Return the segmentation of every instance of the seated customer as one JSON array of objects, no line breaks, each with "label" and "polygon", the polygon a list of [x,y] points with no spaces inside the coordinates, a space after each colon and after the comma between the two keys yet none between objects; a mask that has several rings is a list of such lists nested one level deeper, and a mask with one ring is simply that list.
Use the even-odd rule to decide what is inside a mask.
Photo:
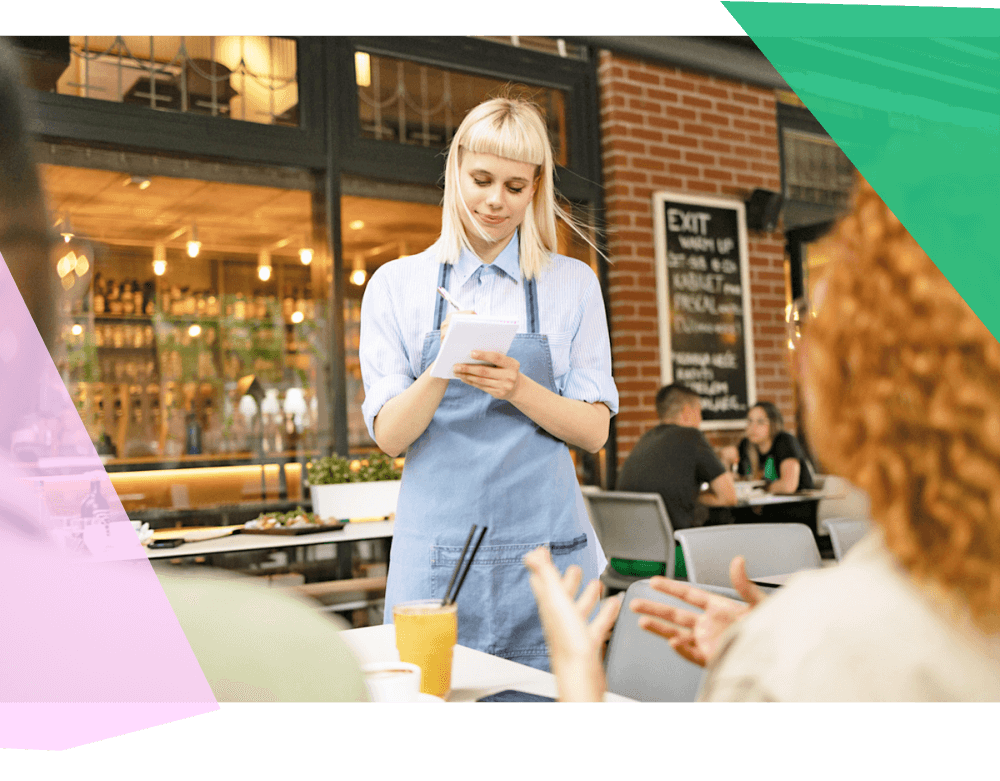
[{"label": "seated customer", "polygon": [[747,435],[739,444],[738,474],[749,479],[765,479],[769,493],[790,494],[800,490],[814,487],[811,467],[801,445],[793,434],[784,431],[783,416],[772,402],[762,401],[755,404],[748,412]]},{"label": "seated customer", "polygon": [[[674,530],[704,525],[709,507],[735,506],[736,496],[733,478],[720,461],[699,429],[702,419],[700,396],[685,385],[671,384],[661,388],[655,398],[660,424],[642,436],[626,459],[616,485],[618,490],[645,493],[660,493]],[[653,562],[632,562],[612,558],[611,565],[622,574],[645,577],[664,573],[664,565]],[[676,547],[675,577],[686,577],[681,548]],[[705,482],[709,486],[707,491],[700,491]]]},{"label": "seated customer", "polygon": [[[1000,393],[1000,344],[867,183],[861,182],[851,212],[824,243],[826,292],[804,335],[808,431],[825,465],[869,494],[875,528],[836,567],[800,573],[768,599],[744,591],[745,605],[666,578],[652,578],[652,587],[705,609],[698,613],[642,600],[632,601],[643,627],[663,636],[685,657],[707,667],[698,698],[708,700],[863,701],[1000,701]],[[557,674],[573,678],[559,689],[564,698],[597,699],[602,693],[599,652],[613,606],[589,626],[572,601],[571,582],[561,582],[543,551],[526,557]],[[736,589],[747,586],[738,559],[731,570]]]}]

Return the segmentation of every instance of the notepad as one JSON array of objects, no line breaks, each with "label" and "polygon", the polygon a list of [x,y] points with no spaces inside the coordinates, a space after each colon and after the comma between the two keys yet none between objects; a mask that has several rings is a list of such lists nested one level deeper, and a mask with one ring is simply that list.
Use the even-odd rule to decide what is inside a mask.
[{"label": "notepad", "polygon": [[474,360],[470,353],[475,350],[495,351],[506,354],[509,349],[517,330],[516,320],[495,318],[477,314],[453,314],[436,360],[431,369],[431,376],[447,379],[456,379],[453,369],[455,364],[485,364],[483,360]]}]

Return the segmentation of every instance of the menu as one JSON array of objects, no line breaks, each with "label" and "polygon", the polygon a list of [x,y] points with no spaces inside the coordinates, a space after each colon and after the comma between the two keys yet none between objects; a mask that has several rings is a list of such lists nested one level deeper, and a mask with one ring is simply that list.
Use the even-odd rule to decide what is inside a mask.
[{"label": "menu", "polygon": [[660,330],[662,376],[665,383],[676,382],[689,386],[701,395],[704,428],[730,428],[742,426],[755,395],[751,324],[749,306],[749,275],[744,206],[741,202],[691,196],[682,193],[658,192],[654,194],[654,224],[656,235],[657,289]]}]

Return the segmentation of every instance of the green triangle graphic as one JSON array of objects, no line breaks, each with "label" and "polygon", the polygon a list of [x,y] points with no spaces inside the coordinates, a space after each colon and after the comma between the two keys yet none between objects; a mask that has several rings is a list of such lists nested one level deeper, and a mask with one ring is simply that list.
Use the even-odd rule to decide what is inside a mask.
[{"label": "green triangle graphic", "polygon": [[1000,13],[998,9],[737,2],[723,2],[726,8],[923,248],[995,337],[1000,336],[1000,153]]}]

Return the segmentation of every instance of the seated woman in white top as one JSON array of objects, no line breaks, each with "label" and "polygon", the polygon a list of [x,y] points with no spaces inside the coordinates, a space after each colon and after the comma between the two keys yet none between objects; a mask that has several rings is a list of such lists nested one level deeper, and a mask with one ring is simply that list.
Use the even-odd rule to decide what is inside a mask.
[{"label": "seated woman in white top", "polygon": [[[866,701],[1000,701],[1000,393],[1000,345],[867,183],[860,183],[852,211],[824,243],[830,261],[818,310],[804,332],[807,416],[810,437],[824,464],[870,494],[875,529],[837,567],[799,574],[767,600],[747,581],[741,559],[734,560],[730,575],[746,603],[736,602],[666,578],[652,578],[652,586],[704,610],[700,613],[637,599],[631,603],[643,627],[665,637],[681,655],[708,668],[698,697],[705,700]],[[580,579],[575,572],[561,579],[542,550],[527,557],[563,699],[597,699],[604,689],[598,651],[616,613],[613,602],[588,626],[571,598]],[[584,596],[582,608],[597,600],[593,586]]]}]

